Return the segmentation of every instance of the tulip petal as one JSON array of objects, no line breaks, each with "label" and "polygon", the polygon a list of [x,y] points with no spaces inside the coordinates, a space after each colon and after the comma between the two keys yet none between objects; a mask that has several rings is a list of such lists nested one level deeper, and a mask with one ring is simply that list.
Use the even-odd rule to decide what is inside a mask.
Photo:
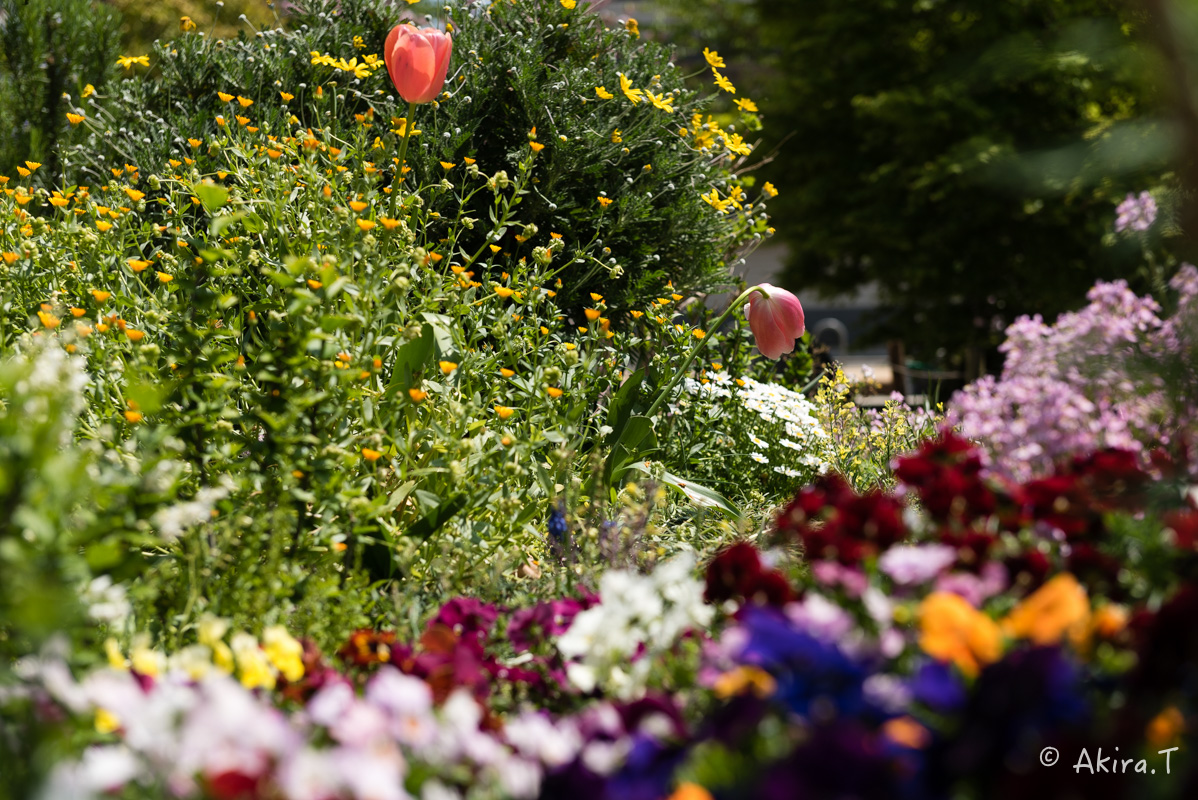
[{"label": "tulip petal", "polygon": [[392,53],[400,33],[401,29],[407,27],[403,25],[396,25],[389,33],[386,38],[383,50],[385,65],[389,75],[391,74],[391,67],[393,58]]},{"label": "tulip petal", "polygon": [[398,92],[405,101],[419,103],[429,102],[437,94],[435,89],[431,98],[427,96],[435,73],[436,65],[433,47],[425,37],[401,31],[396,40],[392,49],[389,73]]},{"label": "tulip petal", "polygon": [[790,292],[765,284],[760,284],[769,297],[753,294],[745,310],[758,350],[767,358],[775,359],[794,350],[795,342],[804,332],[804,314],[798,298]]},{"label": "tulip petal", "polygon": [[432,39],[435,57],[435,70],[430,88],[433,92],[434,96],[428,99],[434,99],[436,94],[440,93],[444,84],[452,54],[453,44],[452,37],[448,34],[438,31],[434,31],[435,35]]}]

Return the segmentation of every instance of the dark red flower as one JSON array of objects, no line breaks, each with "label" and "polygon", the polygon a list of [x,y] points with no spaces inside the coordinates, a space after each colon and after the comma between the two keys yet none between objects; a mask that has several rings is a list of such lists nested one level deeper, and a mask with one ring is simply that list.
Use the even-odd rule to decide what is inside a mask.
[{"label": "dark red flower", "polygon": [[494,605],[483,603],[475,598],[459,597],[450,600],[443,605],[429,625],[443,625],[453,630],[456,634],[464,639],[474,639],[481,642],[486,639],[498,615],[498,611]]},{"label": "dark red flower", "polygon": [[256,800],[262,796],[260,779],[255,776],[250,776],[238,771],[226,771],[207,778],[206,782],[208,794],[216,800]]},{"label": "dark red flower", "polygon": [[1067,471],[1078,477],[1087,492],[1090,506],[1098,511],[1109,511],[1141,507],[1143,503],[1143,491],[1150,479],[1149,475],[1140,468],[1137,455],[1129,450],[1107,448],[1085,456],[1074,457]]},{"label": "dark red flower", "polygon": [[1075,575],[1092,592],[1096,589],[1101,589],[1103,594],[1115,601],[1122,599],[1124,592],[1118,582],[1117,578],[1122,566],[1119,560],[1098,550],[1094,545],[1087,542],[1080,542],[1073,545],[1066,560],[1067,570]]},{"label": "dark red flower", "polygon": [[997,541],[997,537],[991,534],[972,530],[964,531],[957,531],[950,529],[943,529],[940,534],[940,542],[954,548],[957,552],[957,561],[954,569],[976,573],[990,560],[990,552]]},{"label": "dark red flower", "polygon": [[1131,628],[1135,636],[1138,659],[1130,680],[1133,688],[1151,695],[1167,695],[1192,678],[1193,665],[1198,662],[1198,629],[1193,625],[1198,616],[1198,586],[1187,584],[1180,587],[1169,600],[1164,603],[1155,614],[1142,610],[1133,616]]},{"label": "dark red flower", "polygon": [[541,602],[530,608],[517,610],[512,614],[505,635],[518,653],[532,649],[549,638],[559,636],[567,630],[577,614],[595,604],[595,599],[565,598],[546,602]]},{"label": "dark red flower", "polygon": [[1085,492],[1076,475],[1058,474],[1046,478],[1029,481],[1022,486],[1022,497],[1027,515],[1032,519],[1043,522],[1061,531],[1069,538],[1075,538],[1085,534],[1096,520],[1090,509]]},{"label": "dark red flower", "polygon": [[1012,588],[1022,594],[1027,594],[1040,586],[1046,578],[1051,567],[1051,563],[1045,554],[1036,549],[1027,549],[1021,553],[1007,558],[1004,563],[1008,571],[1009,583]]},{"label": "dark red flower", "polygon": [[757,549],[747,542],[738,542],[722,550],[709,565],[706,572],[705,600],[709,603],[720,603],[730,600],[743,600],[763,605],[781,606],[793,599],[794,595],[785,576],[777,570],[764,568]]},{"label": "dark red flower", "polygon": [[1172,531],[1174,545],[1181,549],[1198,549],[1198,510],[1190,509],[1174,511],[1164,514],[1163,521],[1165,529]]},{"label": "dark red flower", "polygon": [[812,560],[834,560],[846,565],[857,565],[867,556],[881,552],[904,538],[907,532],[902,520],[902,506],[897,499],[875,488],[861,495],[856,494],[841,475],[830,474],[819,477],[813,485],[802,490],[777,518],[778,535],[796,537],[802,541],[807,557]]},{"label": "dark red flower", "polygon": [[943,523],[952,520],[967,526],[993,514],[998,504],[996,494],[982,479],[983,466],[980,453],[974,445],[949,430],[943,430],[937,438],[925,442],[916,453],[898,458],[894,475],[902,483],[916,490],[923,506],[934,520]]}]

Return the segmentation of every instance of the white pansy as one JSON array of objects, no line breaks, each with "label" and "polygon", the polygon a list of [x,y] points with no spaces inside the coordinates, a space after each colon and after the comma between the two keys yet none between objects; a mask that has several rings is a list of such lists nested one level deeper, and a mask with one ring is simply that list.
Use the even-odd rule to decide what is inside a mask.
[{"label": "white pansy", "polygon": [[566,672],[571,683],[585,693],[601,685],[617,697],[630,698],[642,690],[649,676],[654,656],[668,649],[688,630],[702,627],[710,621],[713,610],[703,602],[703,584],[692,577],[696,562],[694,554],[687,552],[658,566],[652,574],[644,576],[623,570],[610,570],[600,580],[600,603],[576,615],[569,629],[557,639],[558,650],[567,661]]}]

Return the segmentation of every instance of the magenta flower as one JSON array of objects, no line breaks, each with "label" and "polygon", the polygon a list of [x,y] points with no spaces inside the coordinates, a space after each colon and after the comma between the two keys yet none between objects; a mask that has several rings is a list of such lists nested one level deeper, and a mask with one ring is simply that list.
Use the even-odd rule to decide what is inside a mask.
[{"label": "magenta flower", "polygon": [[744,307],[744,313],[749,322],[758,350],[768,358],[776,360],[782,355],[793,351],[796,340],[803,335],[805,329],[803,309],[797,297],[788,291],[766,284],[759,285],[768,296],[755,292]]}]

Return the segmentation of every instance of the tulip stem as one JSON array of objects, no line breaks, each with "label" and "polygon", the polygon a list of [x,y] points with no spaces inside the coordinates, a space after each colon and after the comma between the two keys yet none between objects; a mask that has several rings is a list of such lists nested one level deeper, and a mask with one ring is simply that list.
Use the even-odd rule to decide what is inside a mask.
[{"label": "tulip stem", "polygon": [[414,124],[414,115],[416,103],[411,101],[408,106],[407,115],[405,119],[404,137],[402,141],[396,173],[396,176],[393,182],[392,201],[393,209],[400,189],[399,188],[402,184],[404,180],[404,169],[409,140]]},{"label": "tulip stem", "polygon": [[[700,339],[679,369],[658,395],[644,415],[651,419],[653,415],[665,400],[672,392],[674,388],[687,372],[700,353],[706,346],[711,337],[705,337]],[[728,307],[716,320],[711,327],[711,331],[718,331],[731,313],[745,302],[755,293],[759,293],[768,300],[769,294],[760,286],[755,286],[748,289],[733,301]]]}]

